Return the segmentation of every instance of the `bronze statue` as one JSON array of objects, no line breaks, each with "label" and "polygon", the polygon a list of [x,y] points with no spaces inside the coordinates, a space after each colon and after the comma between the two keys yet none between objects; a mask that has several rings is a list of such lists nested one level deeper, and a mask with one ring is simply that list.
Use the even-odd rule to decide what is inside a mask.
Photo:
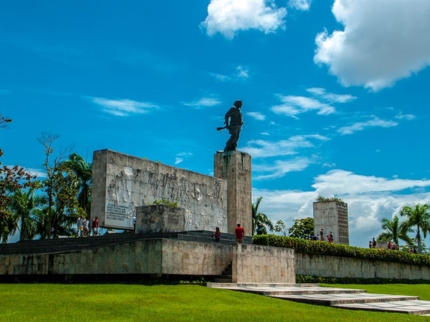
[{"label": "bronze statue", "polygon": [[234,102],[234,106],[230,108],[230,109],[225,115],[225,127],[218,127],[217,130],[228,129],[229,131],[230,137],[226,144],[224,150],[225,152],[230,151],[235,151],[237,146],[237,141],[238,143],[241,127],[243,124],[241,109],[242,105],[242,101],[239,100]]}]

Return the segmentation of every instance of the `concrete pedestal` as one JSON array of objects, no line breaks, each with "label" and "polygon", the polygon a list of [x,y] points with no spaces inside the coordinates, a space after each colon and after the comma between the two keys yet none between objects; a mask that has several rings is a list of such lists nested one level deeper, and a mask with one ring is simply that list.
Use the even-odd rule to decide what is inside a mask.
[{"label": "concrete pedestal", "polygon": [[251,156],[246,153],[238,151],[231,151],[227,152],[217,152],[214,157],[214,177],[227,180],[227,225],[228,233],[234,233],[237,223],[241,224],[245,231],[245,235],[252,236],[252,207],[251,209],[252,199],[251,172]]}]

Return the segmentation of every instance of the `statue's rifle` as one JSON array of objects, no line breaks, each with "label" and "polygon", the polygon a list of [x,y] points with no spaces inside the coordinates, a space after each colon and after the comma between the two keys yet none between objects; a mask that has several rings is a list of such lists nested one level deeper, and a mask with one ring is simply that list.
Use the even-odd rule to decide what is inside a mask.
[{"label": "statue's rifle", "polygon": [[229,131],[230,127],[231,126],[227,125],[223,127],[217,127],[217,131],[220,131],[224,129],[228,129]]}]

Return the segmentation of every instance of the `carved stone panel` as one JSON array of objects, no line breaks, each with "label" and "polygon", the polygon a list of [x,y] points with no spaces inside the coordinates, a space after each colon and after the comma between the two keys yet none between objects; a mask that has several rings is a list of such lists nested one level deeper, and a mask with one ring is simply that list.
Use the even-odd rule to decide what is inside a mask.
[{"label": "carved stone panel", "polygon": [[124,229],[133,229],[133,219],[136,215],[136,206],[152,205],[154,201],[166,200],[170,202],[177,202],[177,206],[185,209],[185,225],[188,230],[214,230],[217,225],[221,231],[227,232],[227,181],[212,177],[147,160],[107,150],[94,151],[93,164],[93,186],[92,217],[99,216],[100,226],[105,227]]}]

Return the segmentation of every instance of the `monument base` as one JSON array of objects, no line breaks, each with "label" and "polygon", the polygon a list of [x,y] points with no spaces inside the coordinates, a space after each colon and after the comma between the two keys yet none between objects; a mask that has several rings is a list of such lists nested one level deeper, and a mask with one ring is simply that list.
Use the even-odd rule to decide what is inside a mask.
[{"label": "monument base", "polygon": [[216,153],[214,157],[214,177],[227,180],[227,219],[228,217],[227,230],[228,233],[234,233],[237,224],[240,223],[245,231],[245,235],[252,236],[252,197],[251,174],[251,156],[246,153],[238,151],[232,151],[226,152],[222,151]]}]

